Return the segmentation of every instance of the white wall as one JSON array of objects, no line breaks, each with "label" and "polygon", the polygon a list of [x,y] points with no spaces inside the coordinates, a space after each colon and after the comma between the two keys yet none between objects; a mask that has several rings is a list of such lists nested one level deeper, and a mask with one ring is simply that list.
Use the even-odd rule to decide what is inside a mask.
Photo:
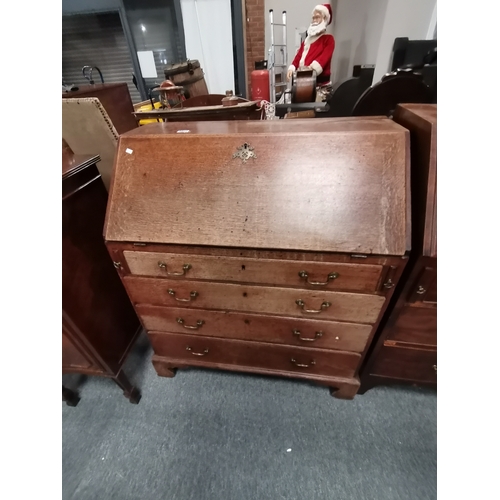
[{"label": "white wall", "polygon": [[334,34],[336,46],[332,60],[332,82],[341,81],[352,76],[353,66],[360,64],[376,64],[378,48],[382,32],[388,0],[338,0],[337,7],[337,19]]},{"label": "white wall", "polygon": [[425,39],[433,37],[428,37],[429,27],[433,19],[434,12],[436,5],[436,0],[389,0],[386,12],[382,34],[379,46],[374,77],[374,82],[379,81],[384,74],[388,72],[391,60],[392,48],[394,43],[394,39],[398,37],[407,37],[410,39]]},{"label": "white wall", "polygon": [[[286,10],[287,16],[287,43],[288,59],[287,64],[290,65],[300,45],[300,40],[296,39],[297,28],[307,29],[311,21],[313,8],[320,2],[316,0],[265,0],[265,54],[263,54],[263,59],[269,59],[268,52],[271,43],[270,36],[270,29],[269,10],[273,9],[274,23],[282,23],[282,12]],[[276,27],[274,31],[275,35],[275,43],[282,43],[282,28]],[[334,34],[333,25],[335,22],[335,7],[336,1],[331,1],[334,19],[331,25],[327,28],[327,33]],[[276,58],[278,58],[278,50],[276,50]]]},{"label": "white wall", "polygon": [[[332,82],[344,80],[352,75],[353,66],[359,64],[375,64],[374,82],[378,81],[388,70],[392,53],[392,48],[395,38],[405,36],[411,39],[428,39],[429,28],[435,13],[436,0],[336,0],[330,2],[332,6],[334,21],[328,28],[327,32],[334,35],[336,44],[332,60]],[[267,60],[270,42],[269,9],[274,9],[275,22],[281,22],[281,12],[287,10],[287,19],[288,33],[287,37],[288,65],[293,58],[297,48],[295,37],[296,28],[307,28],[310,22],[312,10],[320,2],[308,0],[265,0],[266,52],[263,56]],[[276,27],[275,32],[281,33]]]},{"label": "white wall", "polygon": [[205,79],[209,93],[214,94],[225,94],[226,90],[235,90],[231,10],[230,0],[181,0],[181,5],[186,47],[186,55],[188,59],[198,60],[205,74]]}]

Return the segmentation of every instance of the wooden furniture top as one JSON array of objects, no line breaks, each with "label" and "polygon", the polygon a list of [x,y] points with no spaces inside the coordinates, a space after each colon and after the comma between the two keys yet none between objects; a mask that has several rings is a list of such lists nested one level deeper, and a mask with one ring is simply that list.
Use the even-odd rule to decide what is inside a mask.
[{"label": "wooden furniture top", "polygon": [[100,159],[99,155],[78,155],[72,154],[68,155],[63,152],[62,171],[62,179],[64,180],[91,165],[97,163]]},{"label": "wooden furniture top", "polygon": [[[188,127],[190,135],[264,134],[275,133],[308,135],[327,132],[332,133],[389,133],[400,134],[404,129],[392,120],[385,117],[344,117],[340,118],[327,118],[319,120],[296,120],[292,122],[286,122],[279,120],[233,121],[205,121],[191,122]],[[145,125],[123,134],[123,138],[129,138],[139,136],[152,136],[176,135],[186,128],[175,122],[160,122]]]},{"label": "wooden furniture top", "polygon": [[229,113],[230,111],[234,112],[243,113],[247,112],[251,109],[258,109],[258,101],[244,101],[232,106],[223,106],[223,104],[186,107],[176,107],[169,109],[162,109],[135,111],[133,114],[136,119],[149,119],[174,117],[180,115],[186,115],[195,114],[201,117],[204,115],[209,115],[214,113]]},{"label": "wooden furniture top", "polygon": [[[91,93],[96,91],[100,91],[109,89],[118,88],[125,86],[128,88],[127,84],[119,82],[120,83],[100,83],[80,85],[78,86],[78,90],[62,91],[62,97],[65,98],[80,97],[84,94]],[[94,73],[94,76],[97,76],[98,80],[100,78],[98,73]]]},{"label": "wooden furniture top", "polygon": [[[290,250],[344,252],[383,255],[403,255],[410,249],[409,132],[387,117],[312,120],[229,121],[149,124],[120,136],[115,161],[104,234],[107,241],[181,244]],[[256,155],[244,161],[241,156],[245,154]]]},{"label": "wooden furniture top", "polygon": [[413,194],[415,198],[414,217],[414,229],[419,249],[423,256],[437,258],[437,104],[399,104],[393,116],[396,121],[410,130],[412,134],[412,174]]},{"label": "wooden furniture top", "polygon": [[437,104],[405,103],[399,105],[402,109],[409,113],[414,114],[416,118],[428,123],[434,126],[437,125]]}]

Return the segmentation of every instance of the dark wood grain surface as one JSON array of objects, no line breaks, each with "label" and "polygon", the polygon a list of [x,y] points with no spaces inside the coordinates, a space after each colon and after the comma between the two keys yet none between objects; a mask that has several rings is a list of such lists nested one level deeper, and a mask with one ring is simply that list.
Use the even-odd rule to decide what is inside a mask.
[{"label": "dark wood grain surface", "polygon": [[277,316],[265,316],[257,314],[210,310],[203,310],[187,308],[166,307],[138,304],[136,308],[146,329],[153,331],[179,333],[257,341],[300,346],[359,352],[363,352],[372,328],[371,325],[342,322],[315,320]]},{"label": "dark wood grain surface", "polygon": [[222,368],[228,365],[234,368],[246,366],[281,371],[290,371],[301,374],[306,373],[321,376],[353,377],[359,362],[359,354],[337,351],[327,351],[319,349],[266,344],[236,340],[211,338],[182,334],[150,332],[151,341],[157,355],[169,359],[173,362],[189,360],[190,363],[197,363],[191,360],[202,360],[204,364],[209,364],[216,368]]},{"label": "dark wood grain surface", "polygon": [[[171,124],[150,125],[148,134],[133,131],[120,138],[105,233],[106,239],[114,241],[157,242],[191,245],[200,244],[218,246],[348,252],[388,255],[404,255],[409,247],[410,230],[409,215],[407,131],[387,119],[340,121],[326,120],[281,120],[250,123],[197,124],[189,133],[176,133],[179,129]],[[247,142],[258,156],[245,162],[233,155]],[[328,153],[311,156],[310,151],[323,151],[328,144]],[[199,133],[195,141],[188,136]],[[183,151],[171,156],[170,151]]]},{"label": "dark wood grain surface", "polygon": [[437,258],[437,104],[404,104],[397,107],[394,114],[394,120],[410,130],[412,149],[411,161],[412,165],[412,188],[415,201],[413,205],[412,219],[414,226],[414,237],[413,248],[421,248],[422,255]]},{"label": "dark wood grain surface", "polygon": [[[146,304],[207,309],[226,310],[306,317],[310,319],[327,319],[372,324],[376,322],[385,300],[384,296],[317,290],[310,290],[287,288],[220,283],[197,282],[166,279],[133,277],[127,276],[122,279],[134,304]],[[305,306],[301,307],[295,301],[303,299]],[[329,303],[330,307],[322,308],[323,303]]]},{"label": "dark wood grain surface", "polygon": [[99,155],[76,155],[71,152],[68,152],[69,147],[66,143],[66,147],[63,150],[62,172],[62,176],[63,180],[64,180],[82,170],[83,170],[92,165],[95,165],[100,159]]},{"label": "dark wood grain surface", "polygon": [[133,113],[137,120],[146,119],[160,119],[169,122],[188,122],[207,121],[248,120],[260,120],[262,116],[262,112],[258,106],[258,102],[249,101],[245,101],[233,106],[225,106],[220,103],[216,105],[207,105],[184,107],[177,107],[170,109],[162,109],[139,111]]},{"label": "dark wood grain surface", "polygon": [[412,383],[425,382],[437,383],[437,355],[436,351],[409,348],[398,346],[383,346],[376,359],[372,371],[379,377],[384,377],[394,379],[401,382],[408,382]]},{"label": "dark wood grain surface", "polygon": [[[204,95],[200,95],[189,98],[182,102],[177,104],[173,109],[179,109],[196,107],[209,106],[220,106],[222,102],[222,99],[227,96],[224,94],[208,94]],[[247,99],[237,97],[236,102],[241,103],[247,103],[250,101]]]},{"label": "dark wood grain surface", "polygon": [[[95,165],[98,155],[77,159],[63,166],[62,237],[62,298],[63,320],[63,372],[97,374],[113,378],[117,378],[127,354],[140,331],[140,323],[107,251],[102,234],[107,198],[107,192]],[[71,189],[64,189],[69,182]]]},{"label": "dark wood grain surface", "polygon": [[436,365],[437,353],[437,217],[436,209],[437,189],[437,106],[433,104],[403,104],[398,106],[394,114],[394,120],[409,129],[411,141],[412,219],[412,250],[408,265],[375,335],[375,340],[361,370],[361,393],[378,384],[407,383],[437,386],[437,375],[432,367]]},{"label": "dark wood grain surface", "polygon": [[240,283],[254,283],[292,286],[316,289],[376,292],[383,269],[380,265],[361,264],[325,263],[271,259],[216,256],[136,251],[125,251],[123,255],[132,275],[173,278],[178,274],[187,279],[217,281],[230,281]]},{"label": "dark wood grain surface", "polygon": [[334,397],[352,399],[359,388],[358,370],[366,356],[376,330],[406,266],[411,244],[409,146],[409,132],[387,118],[352,119],[198,122],[182,126],[167,123],[147,125],[120,137],[104,231],[108,252],[154,346],[153,364],[159,375],[173,378],[177,368],[194,366],[306,379],[329,386]]}]

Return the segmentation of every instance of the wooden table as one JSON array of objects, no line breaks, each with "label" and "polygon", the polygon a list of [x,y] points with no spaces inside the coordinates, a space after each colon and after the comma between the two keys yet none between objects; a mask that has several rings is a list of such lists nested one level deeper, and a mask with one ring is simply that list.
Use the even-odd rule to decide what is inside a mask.
[{"label": "wooden table", "polygon": [[137,112],[133,113],[137,120],[148,119],[159,119],[167,122],[190,121],[234,120],[257,120],[261,119],[261,112],[257,101],[244,102],[231,106],[215,105],[184,108],[161,109]]}]

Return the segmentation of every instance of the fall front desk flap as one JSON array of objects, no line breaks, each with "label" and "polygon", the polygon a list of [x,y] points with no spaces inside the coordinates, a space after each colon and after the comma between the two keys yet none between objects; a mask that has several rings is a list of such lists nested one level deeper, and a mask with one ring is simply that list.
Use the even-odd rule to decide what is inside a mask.
[{"label": "fall front desk flap", "polygon": [[146,125],[120,136],[115,161],[104,234],[106,241],[183,244],[310,251],[352,252],[385,255],[404,255],[410,246],[409,191],[409,135],[406,129],[386,117],[357,118],[161,123]]}]

